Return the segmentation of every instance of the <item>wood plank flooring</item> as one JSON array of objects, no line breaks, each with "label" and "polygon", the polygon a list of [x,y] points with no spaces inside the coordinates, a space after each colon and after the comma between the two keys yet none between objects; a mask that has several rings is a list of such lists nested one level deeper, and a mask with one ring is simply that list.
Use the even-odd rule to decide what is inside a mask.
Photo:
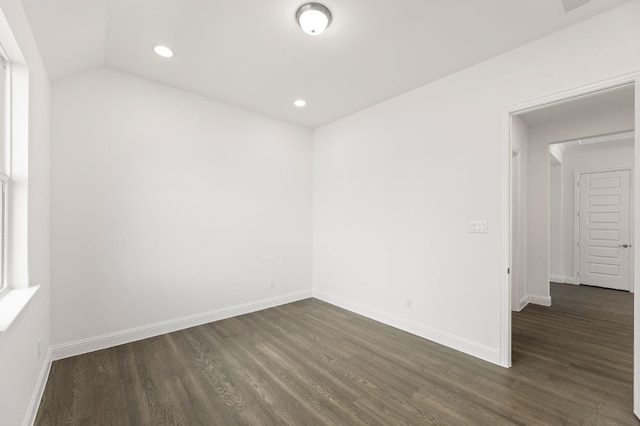
[{"label": "wood plank flooring", "polygon": [[640,424],[632,413],[633,297],[629,293],[586,287],[552,284],[553,306],[548,308],[532,305],[513,315],[513,368],[504,369],[313,299],[266,310],[80,356],[54,362],[35,425],[263,425],[280,424],[304,425],[411,424],[491,425],[512,424]]}]

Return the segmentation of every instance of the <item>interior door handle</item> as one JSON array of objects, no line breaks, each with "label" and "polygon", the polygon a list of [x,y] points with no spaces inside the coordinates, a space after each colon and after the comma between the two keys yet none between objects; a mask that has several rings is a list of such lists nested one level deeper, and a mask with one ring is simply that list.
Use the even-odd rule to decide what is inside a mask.
[{"label": "interior door handle", "polygon": [[627,248],[632,247],[632,245],[630,244],[622,244],[618,246],[620,247]]}]

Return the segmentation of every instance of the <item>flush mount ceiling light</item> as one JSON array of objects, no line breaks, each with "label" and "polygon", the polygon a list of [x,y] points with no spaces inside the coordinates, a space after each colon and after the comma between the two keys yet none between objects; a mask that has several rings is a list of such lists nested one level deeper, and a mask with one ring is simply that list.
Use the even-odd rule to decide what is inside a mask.
[{"label": "flush mount ceiling light", "polygon": [[331,22],[331,14],[328,8],[321,4],[317,3],[307,3],[299,8],[296,13],[296,19],[304,32],[310,35],[319,35],[328,27]]},{"label": "flush mount ceiling light", "polygon": [[162,57],[166,58],[170,58],[174,55],[173,51],[169,48],[165,46],[159,45],[158,45],[154,47],[154,49],[155,53]]},{"label": "flush mount ceiling light", "polygon": [[294,104],[296,107],[301,108],[305,106],[306,106],[306,101],[303,100],[303,99],[299,99],[295,101]]}]

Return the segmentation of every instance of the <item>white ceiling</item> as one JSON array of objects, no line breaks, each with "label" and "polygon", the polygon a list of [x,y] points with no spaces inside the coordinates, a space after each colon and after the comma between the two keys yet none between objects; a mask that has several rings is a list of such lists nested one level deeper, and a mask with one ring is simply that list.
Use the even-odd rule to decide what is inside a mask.
[{"label": "white ceiling", "polygon": [[[51,80],[55,81],[95,67],[107,66],[308,127],[317,127],[553,32],[621,4],[627,0],[596,0],[566,15],[560,0],[446,0],[322,0],[333,14],[333,22],[324,34],[314,37],[303,34],[293,16],[304,0],[22,0]],[[157,44],[165,44],[174,50],[176,56],[169,60],[156,56],[151,49]],[[292,101],[303,97],[307,102],[307,108],[295,109]]]}]

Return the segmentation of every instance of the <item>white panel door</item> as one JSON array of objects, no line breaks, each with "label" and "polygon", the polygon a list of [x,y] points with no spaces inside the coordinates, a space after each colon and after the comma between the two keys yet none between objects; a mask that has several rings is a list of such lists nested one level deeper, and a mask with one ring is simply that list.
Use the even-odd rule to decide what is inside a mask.
[{"label": "white panel door", "polygon": [[630,171],[621,171],[594,173],[584,173],[579,176],[579,272],[580,284],[630,291],[630,281],[631,239],[630,226]]}]

